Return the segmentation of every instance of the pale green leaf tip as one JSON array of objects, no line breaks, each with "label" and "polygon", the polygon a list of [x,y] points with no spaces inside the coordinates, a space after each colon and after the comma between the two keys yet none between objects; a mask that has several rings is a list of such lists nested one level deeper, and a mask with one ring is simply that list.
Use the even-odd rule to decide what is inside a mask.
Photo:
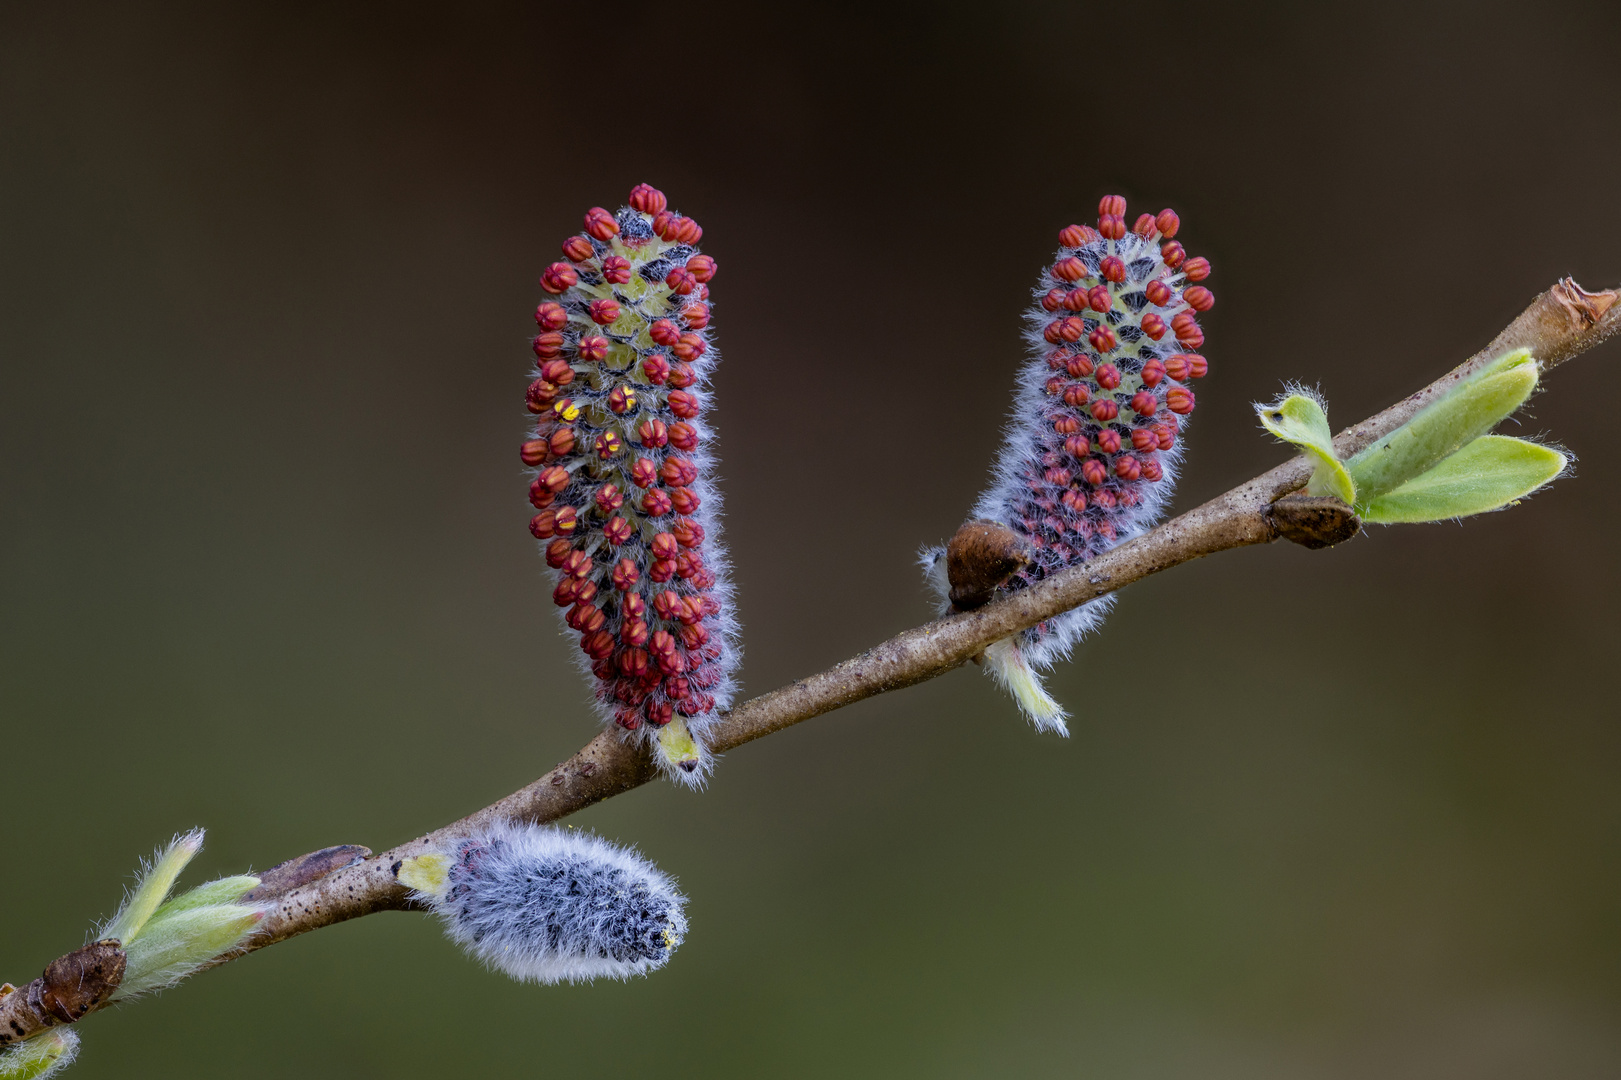
[{"label": "pale green leaf tip", "polygon": [[1335,452],[1323,402],[1314,395],[1303,390],[1297,390],[1271,403],[1255,406],[1260,423],[1272,435],[1303,450],[1315,463],[1314,472],[1306,487],[1306,494],[1336,497],[1349,504],[1355,502],[1355,487],[1351,477]]},{"label": "pale green leaf tip", "polygon": [[0,1051],[0,1080],[44,1080],[70,1065],[79,1049],[79,1036],[69,1028],[53,1028],[39,1035],[11,1045]]},{"label": "pale green leaf tip", "polygon": [[145,869],[137,885],[113,920],[103,929],[100,936],[117,939],[127,945],[136,939],[153,915],[168,896],[181,872],[202,847],[205,833],[199,828],[178,836],[162,851],[156,855],[151,865]]},{"label": "pale green leaf tip", "polygon": [[1505,436],[1482,436],[1426,472],[1391,491],[1371,500],[1361,513],[1365,521],[1385,524],[1418,523],[1456,519],[1505,508],[1551,482],[1566,470],[1570,459],[1558,450],[1529,441]]}]

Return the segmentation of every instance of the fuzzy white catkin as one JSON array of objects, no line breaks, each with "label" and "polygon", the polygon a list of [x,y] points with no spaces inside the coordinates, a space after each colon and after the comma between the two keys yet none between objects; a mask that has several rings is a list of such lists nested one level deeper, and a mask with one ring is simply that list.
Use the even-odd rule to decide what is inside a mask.
[{"label": "fuzzy white catkin", "polygon": [[445,923],[447,934],[476,958],[518,980],[549,984],[643,975],[664,965],[687,931],[683,899],[670,878],[636,853],[590,834],[555,827],[499,824],[460,841],[443,855],[448,861],[441,883],[432,888],[417,887],[415,896],[429,904]]}]

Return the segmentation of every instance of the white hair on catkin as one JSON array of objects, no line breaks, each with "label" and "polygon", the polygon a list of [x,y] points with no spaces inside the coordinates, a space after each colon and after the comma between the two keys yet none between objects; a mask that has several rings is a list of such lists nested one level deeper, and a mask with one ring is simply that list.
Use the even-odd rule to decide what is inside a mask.
[{"label": "white hair on catkin", "polygon": [[[1183,450],[1179,435],[1195,401],[1187,382],[1205,375],[1208,362],[1194,351],[1205,340],[1194,314],[1210,309],[1214,297],[1200,282],[1210,273],[1207,259],[1190,259],[1173,238],[1181,224],[1173,211],[1141,215],[1128,232],[1123,198],[1108,195],[1100,203],[1097,229],[1072,224],[1060,232],[1061,248],[1041,276],[1023,333],[1031,352],[1018,374],[1015,397],[989,487],[973,507],[973,519],[1003,525],[1029,542],[1034,559],[997,588],[996,596],[1009,595],[1147,532],[1162,518],[1175,484]],[[1063,709],[1042,688],[1038,674],[1069,655],[1080,638],[1100,625],[1116,599],[1110,594],[1048,619],[986,650],[983,666],[1011,693],[1038,729],[1065,734]],[[928,548],[919,557],[943,613],[951,608],[943,548]]]},{"label": "white hair on catkin", "polygon": [[399,875],[443,919],[448,936],[485,964],[518,980],[550,984],[644,975],[666,964],[687,931],[684,900],[671,879],[634,851],[587,833],[551,826],[497,824],[465,838],[437,857],[444,858],[443,873],[414,874],[409,870]]}]

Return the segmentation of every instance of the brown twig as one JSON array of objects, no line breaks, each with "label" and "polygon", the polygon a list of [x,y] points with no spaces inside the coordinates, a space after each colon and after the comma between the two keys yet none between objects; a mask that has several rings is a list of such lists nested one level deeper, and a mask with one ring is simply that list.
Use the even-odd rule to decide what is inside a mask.
[{"label": "brown twig", "polygon": [[[1299,456],[1097,558],[998,601],[906,631],[830,669],[734,706],[714,731],[713,749],[724,751],[865,698],[925,681],[960,666],[993,642],[1150,575],[1215,552],[1286,538],[1309,547],[1328,546],[1356,530],[1355,517],[1331,500],[1278,500],[1305,485],[1313,467]],[[553,821],[654,779],[656,768],[640,749],[606,731],[534,783],[457,822],[376,856],[357,846],[324,849],[269,870],[252,898],[276,904],[248,946],[215,962],[220,963],[309,931],[377,911],[409,909],[408,891],[395,877],[400,861],[493,821]],[[1540,296],[1487,347],[1424,389],[1335,436],[1336,450],[1345,458],[1396,428],[1494,358],[1514,348],[1529,348],[1546,371],[1621,332],[1621,292],[1588,293],[1568,277]],[[57,963],[29,987],[0,997],[0,1044],[64,1022],[61,1013],[34,1006]],[[75,1019],[106,1004],[104,997],[88,1002]]]}]

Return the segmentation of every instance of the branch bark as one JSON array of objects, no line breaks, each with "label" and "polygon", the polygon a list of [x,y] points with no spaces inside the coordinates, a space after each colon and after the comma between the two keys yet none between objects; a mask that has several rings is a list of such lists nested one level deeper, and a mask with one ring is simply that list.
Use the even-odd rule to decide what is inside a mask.
[{"label": "branch bark", "polygon": [[[902,633],[830,669],[736,705],[715,729],[714,750],[725,751],[860,700],[924,681],[955,669],[995,641],[1155,573],[1216,552],[1286,538],[1311,546],[1335,542],[1337,523],[1321,506],[1274,515],[1274,503],[1305,485],[1313,467],[1299,456],[1087,562],[971,612],[949,616]],[[635,746],[603,731],[577,753],[528,786],[452,824],[378,855],[356,845],[324,849],[269,870],[251,899],[276,904],[249,945],[216,961],[216,965],[309,931],[379,911],[410,909],[408,891],[395,877],[400,861],[495,821],[550,822],[641,785],[657,776],[652,762]],[[1525,346],[1548,370],[1621,333],[1621,292],[1588,293],[1568,277],[1540,296],[1486,347],[1432,384],[1334,437],[1337,451],[1346,458],[1391,431],[1502,353]],[[51,969],[26,989],[0,995],[0,1045],[64,1022],[58,1014],[35,1005]],[[82,1016],[105,1005],[104,999],[88,1003]]]}]

